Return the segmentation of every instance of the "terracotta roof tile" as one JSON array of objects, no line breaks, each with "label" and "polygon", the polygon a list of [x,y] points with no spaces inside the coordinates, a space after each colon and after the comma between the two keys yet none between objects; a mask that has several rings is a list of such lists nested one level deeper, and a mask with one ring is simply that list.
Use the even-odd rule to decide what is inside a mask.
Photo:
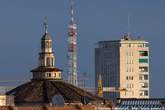
[{"label": "terracotta roof tile", "polygon": [[0,110],[94,110],[94,106],[88,105],[87,106],[75,105],[74,106],[72,105],[70,106],[59,107],[47,106],[23,106],[9,107],[0,107]]}]

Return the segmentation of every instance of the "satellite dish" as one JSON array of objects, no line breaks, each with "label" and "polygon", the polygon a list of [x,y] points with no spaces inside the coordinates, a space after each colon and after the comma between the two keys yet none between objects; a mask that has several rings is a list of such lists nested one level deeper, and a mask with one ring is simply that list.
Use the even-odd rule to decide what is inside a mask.
[{"label": "satellite dish", "polygon": [[60,95],[55,95],[54,97],[53,95],[52,102],[53,106],[64,106],[65,100],[64,102],[64,98]]}]

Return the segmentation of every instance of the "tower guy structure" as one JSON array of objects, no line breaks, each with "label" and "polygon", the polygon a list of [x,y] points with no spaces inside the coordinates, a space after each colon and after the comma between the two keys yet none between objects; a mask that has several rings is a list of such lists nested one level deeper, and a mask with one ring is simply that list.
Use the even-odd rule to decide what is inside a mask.
[{"label": "tower guy structure", "polygon": [[71,4],[70,9],[71,13],[69,14],[71,14],[71,18],[68,29],[68,82],[76,86],[78,85],[77,76],[77,26],[74,19],[74,13],[73,4],[74,6],[73,0],[70,0],[70,6]]}]

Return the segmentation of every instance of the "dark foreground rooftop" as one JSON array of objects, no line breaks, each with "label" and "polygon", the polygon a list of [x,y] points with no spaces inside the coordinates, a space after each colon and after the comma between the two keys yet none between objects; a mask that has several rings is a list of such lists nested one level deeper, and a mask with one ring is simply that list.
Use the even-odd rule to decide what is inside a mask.
[{"label": "dark foreground rooftop", "polygon": [[36,104],[41,103],[39,104],[51,103],[52,101],[53,96],[57,95],[61,95],[63,98],[65,103],[82,103],[82,99],[85,97],[89,102],[96,101],[103,101],[103,99],[95,96],[90,93],[83,90],[70,84],[65,82],[61,80],[60,81],[56,80],[33,80],[31,81],[19,86],[16,88],[8,92],[7,91],[7,95],[14,95],[15,99],[16,106],[18,104]]},{"label": "dark foreground rooftop", "polygon": [[88,106],[90,105],[85,106],[77,105],[74,105],[70,106],[59,107],[47,106],[20,106],[6,107],[0,107],[0,110],[94,110],[95,107],[93,106]]},{"label": "dark foreground rooftop", "polygon": [[129,98],[127,99],[118,99],[118,103],[116,108],[121,109],[127,108],[132,109],[130,108],[134,109],[132,108],[137,109],[139,108],[144,109],[152,109],[150,108],[157,110],[165,110],[165,99],[156,98],[144,99]]}]

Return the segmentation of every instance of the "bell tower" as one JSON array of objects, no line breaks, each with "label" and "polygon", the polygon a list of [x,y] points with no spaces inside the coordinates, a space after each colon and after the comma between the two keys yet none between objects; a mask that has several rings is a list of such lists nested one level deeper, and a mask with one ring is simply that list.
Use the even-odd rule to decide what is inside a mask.
[{"label": "bell tower", "polygon": [[36,79],[62,79],[61,76],[61,70],[55,67],[55,58],[52,46],[52,39],[50,35],[48,33],[48,28],[47,19],[45,18],[43,23],[44,27],[44,33],[41,39],[41,53],[40,51],[39,56],[38,63],[39,61],[38,67],[30,71],[33,73],[33,77],[34,81]]},{"label": "bell tower", "polygon": [[48,33],[48,27],[46,19],[45,18],[43,25],[44,23],[45,32],[42,38],[41,39],[41,52],[39,54],[39,66],[48,67],[54,67],[55,65],[55,59],[54,54],[52,50],[52,39],[50,35]]}]

